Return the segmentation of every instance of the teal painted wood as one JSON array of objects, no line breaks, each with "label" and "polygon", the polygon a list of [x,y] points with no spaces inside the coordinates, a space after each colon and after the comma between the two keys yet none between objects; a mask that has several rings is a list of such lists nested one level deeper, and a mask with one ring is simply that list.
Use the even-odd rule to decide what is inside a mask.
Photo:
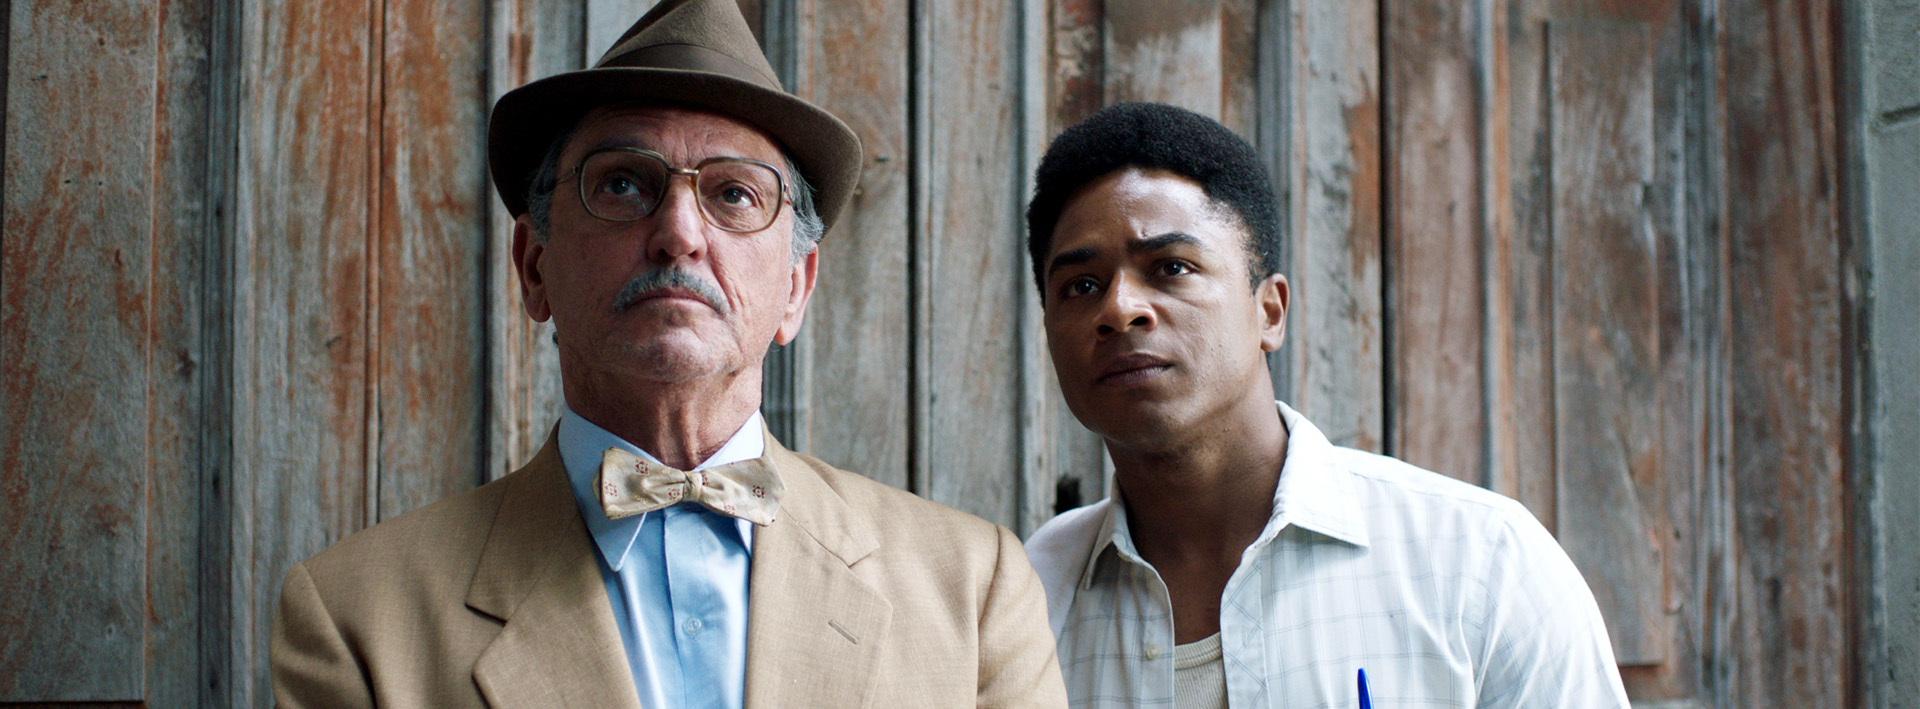
[{"label": "teal painted wood", "polygon": [[32,3],[12,3],[8,24],[5,145],[4,240],[0,240],[0,409],[8,417],[0,430],[0,549],[0,701],[123,701],[143,697],[148,557],[152,360],[165,360],[153,343],[156,298],[155,202],[153,128],[160,19],[155,9],[139,2],[102,2],[79,8]]}]

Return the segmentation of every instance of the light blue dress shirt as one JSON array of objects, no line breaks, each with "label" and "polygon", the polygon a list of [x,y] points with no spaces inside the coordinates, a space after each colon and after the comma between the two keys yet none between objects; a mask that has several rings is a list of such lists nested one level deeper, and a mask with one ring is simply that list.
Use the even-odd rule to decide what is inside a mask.
[{"label": "light blue dress shirt", "polygon": [[[611,520],[603,513],[594,485],[604,451],[616,446],[657,462],[657,458],[564,408],[558,429],[558,445],[582,516],[599,552],[600,568],[642,707],[742,707],[743,701],[752,523],[715,513],[696,503],[682,503],[649,513]],[[760,413],[755,412],[719,451],[695,468],[700,469],[761,457],[766,447]]]}]

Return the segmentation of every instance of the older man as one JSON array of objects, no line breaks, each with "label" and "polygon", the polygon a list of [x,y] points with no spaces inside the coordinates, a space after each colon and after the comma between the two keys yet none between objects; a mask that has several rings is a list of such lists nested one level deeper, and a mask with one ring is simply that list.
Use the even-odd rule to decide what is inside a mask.
[{"label": "older man", "polygon": [[1079,420],[1104,438],[1115,468],[1112,497],[1052,519],[1027,544],[1043,579],[1070,696],[1081,705],[1208,707],[1366,707],[1368,691],[1381,707],[1624,707],[1626,700],[1594,598],[1566,555],[1527,510],[1508,498],[1389,458],[1333,446],[1303,415],[1276,401],[1264,356],[1282,344],[1290,292],[1278,268],[1280,227],[1265,169],[1253,147],[1211,119],[1163,104],[1124,104],[1103,110],[1057,137],[1042,160],[1027,219],[1048,344],[1066,402]]},{"label": "older man", "polygon": [[785,450],[767,432],[757,411],[765,350],[795,337],[815,285],[816,242],[851,198],[862,158],[856,137],[835,117],[782,91],[732,0],[665,0],[627,32],[594,68],[541,80],[506,95],[495,108],[488,147],[496,183],[515,220],[513,255],[528,316],[554,322],[567,406],[550,440],[526,467],[491,484],[363,531],[293,569],[286,580],[271,650],[276,699],[283,706],[972,706],[1051,706],[1065,703],[1040,587],[1016,537],[1002,528]]}]

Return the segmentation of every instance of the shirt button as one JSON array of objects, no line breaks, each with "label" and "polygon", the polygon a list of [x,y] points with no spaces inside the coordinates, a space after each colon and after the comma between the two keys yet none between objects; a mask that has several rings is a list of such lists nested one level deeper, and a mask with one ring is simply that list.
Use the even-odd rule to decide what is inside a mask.
[{"label": "shirt button", "polygon": [[683,624],[684,632],[689,635],[696,635],[702,630],[703,626],[702,621],[696,618],[689,618]]},{"label": "shirt button", "polygon": [[1157,660],[1161,655],[1161,650],[1158,645],[1150,644],[1145,647],[1145,655],[1148,660]]}]

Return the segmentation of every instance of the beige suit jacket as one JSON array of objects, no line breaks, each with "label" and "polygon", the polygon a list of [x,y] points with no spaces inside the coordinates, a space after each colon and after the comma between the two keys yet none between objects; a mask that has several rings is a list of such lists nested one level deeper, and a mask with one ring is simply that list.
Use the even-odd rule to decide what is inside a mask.
[{"label": "beige suit jacket", "polygon": [[[282,707],[632,707],[639,702],[590,539],[578,511],[552,438],[526,467],[490,484],[359,532],[294,568],[285,580],[270,649],[275,698]],[[754,534],[751,568],[745,702],[750,707],[1062,706],[1066,701],[1041,588],[1018,539],[1005,528],[785,450],[769,435],[767,450],[786,489],[777,521]]]}]

